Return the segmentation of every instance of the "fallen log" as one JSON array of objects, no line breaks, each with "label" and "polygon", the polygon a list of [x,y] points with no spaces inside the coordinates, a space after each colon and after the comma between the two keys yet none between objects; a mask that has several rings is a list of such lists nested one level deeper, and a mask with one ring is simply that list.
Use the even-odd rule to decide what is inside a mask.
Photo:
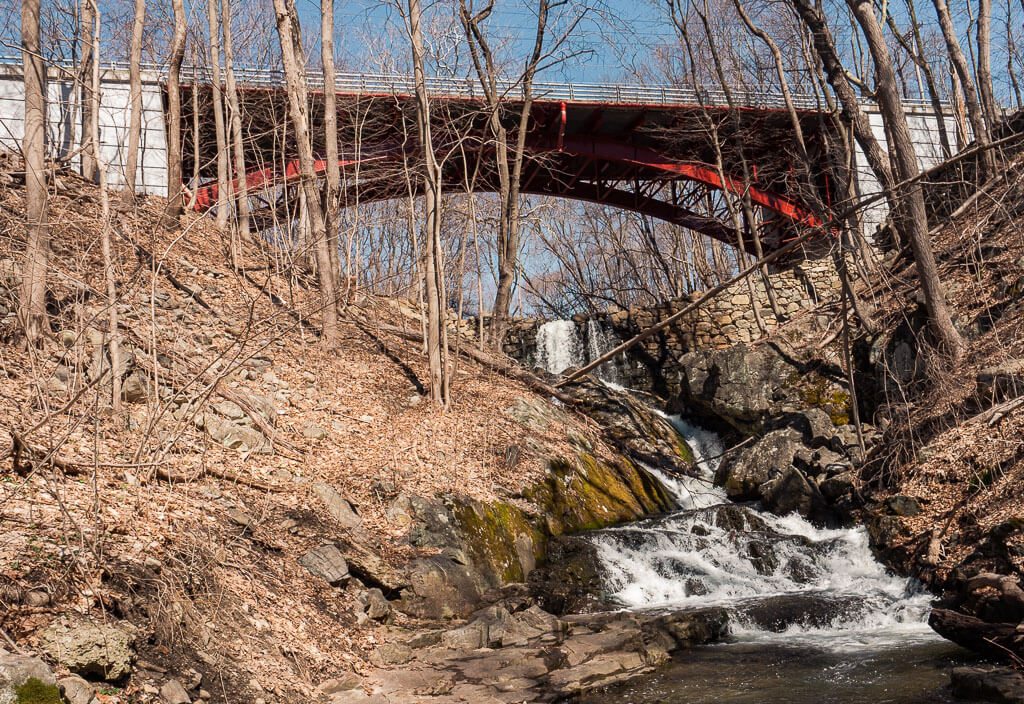
[{"label": "fallen log", "polygon": [[929,617],[929,624],[939,635],[966,648],[1005,660],[1012,654],[1017,655],[1024,653],[1024,643],[1018,642],[1017,623],[987,622],[979,618],[948,609],[933,609]]}]

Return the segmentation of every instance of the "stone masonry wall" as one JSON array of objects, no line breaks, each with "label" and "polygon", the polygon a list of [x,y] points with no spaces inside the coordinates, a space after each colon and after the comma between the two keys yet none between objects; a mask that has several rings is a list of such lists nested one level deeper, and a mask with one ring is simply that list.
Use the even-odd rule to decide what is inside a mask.
[{"label": "stone masonry wall", "polygon": [[[739,281],[666,329],[629,350],[623,359],[614,360],[619,376],[625,385],[665,396],[673,394],[678,386],[678,359],[684,354],[695,349],[728,347],[734,344],[755,342],[762,336],[756,322],[746,281]],[[768,277],[781,311],[789,315],[837,298],[841,288],[832,259],[826,257],[816,260],[808,260],[788,270],[772,273]],[[596,320],[611,346],[628,339],[679,311],[700,297],[704,292],[696,292],[654,307],[573,316],[584,351],[593,348],[588,337],[594,333],[592,321]],[[528,319],[516,321],[510,328],[504,347],[507,354],[530,366],[537,364],[536,337],[543,320]],[[769,332],[779,326],[770,306],[761,277],[752,277],[754,292],[762,317]]]}]

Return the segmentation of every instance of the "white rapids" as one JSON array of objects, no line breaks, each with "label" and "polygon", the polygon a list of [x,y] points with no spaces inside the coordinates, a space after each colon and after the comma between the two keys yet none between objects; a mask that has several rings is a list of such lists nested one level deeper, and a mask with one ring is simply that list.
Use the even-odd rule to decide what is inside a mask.
[{"label": "white rapids", "polygon": [[929,596],[909,582],[890,573],[873,557],[865,528],[820,529],[796,514],[782,517],[730,502],[722,489],[711,483],[723,449],[715,435],[673,416],[669,419],[690,445],[700,470],[700,477],[674,477],[650,468],[676,498],[681,510],[667,516],[602,531],[593,536],[605,570],[605,584],[609,596],[629,609],[701,607],[720,604],[730,609],[733,635],[746,640],[810,640],[831,649],[875,648],[897,643],[938,638],[926,625]]}]

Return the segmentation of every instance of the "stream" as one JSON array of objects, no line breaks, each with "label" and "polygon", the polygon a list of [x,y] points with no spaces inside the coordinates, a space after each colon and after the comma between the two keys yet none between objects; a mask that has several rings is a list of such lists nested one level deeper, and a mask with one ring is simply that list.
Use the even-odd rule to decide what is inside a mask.
[{"label": "stream", "polygon": [[[692,649],[649,676],[583,699],[594,704],[732,702],[842,703],[919,702],[954,702],[948,690],[950,667],[975,661],[977,657],[936,635],[927,624],[930,596],[910,580],[894,575],[873,557],[865,528],[820,529],[797,514],[779,517],[752,504],[734,504],[712,480],[723,449],[716,435],[674,415],[668,419],[693,450],[700,476],[675,478],[649,468],[675,497],[680,508],[671,514],[591,533],[603,566],[606,595],[629,610],[677,610],[719,605],[730,612],[730,637],[726,643]],[[581,365],[601,354],[594,331],[585,329],[586,345],[571,320],[544,324],[538,334],[538,361],[550,369]],[[597,375],[609,386],[617,386],[609,372]]]}]

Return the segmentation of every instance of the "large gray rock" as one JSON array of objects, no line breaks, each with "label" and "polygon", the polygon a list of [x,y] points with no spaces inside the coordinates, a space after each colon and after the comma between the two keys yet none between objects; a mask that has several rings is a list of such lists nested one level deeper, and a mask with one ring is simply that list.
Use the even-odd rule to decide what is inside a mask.
[{"label": "large gray rock", "polygon": [[150,387],[148,378],[143,372],[135,371],[130,374],[124,379],[121,389],[121,395],[123,400],[129,403],[139,403],[144,402],[150,398]]},{"label": "large gray rock", "polygon": [[14,654],[0,648],[0,704],[16,704],[19,700],[17,690],[33,679],[38,680],[42,685],[55,686],[56,682],[53,672],[40,658]]},{"label": "large gray rock", "polygon": [[743,434],[755,434],[760,431],[765,419],[793,405],[794,395],[792,388],[794,380],[799,378],[799,372],[779,355],[742,345],[737,345],[721,350],[702,350],[689,353],[680,360],[683,372],[680,384],[680,404],[696,414],[705,414],[720,419]]},{"label": "large gray rock", "polygon": [[[90,380],[94,381],[102,375],[110,370],[110,360],[107,348],[102,346],[96,348],[92,356],[90,364],[87,370],[87,375]],[[123,346],[118,349],[119,354],[118,365],[116,370],[118,377],[123,377],[131,368],[134,364],[134,355],[130,348]]]},{"label": "large gray rock", "polygon": [[796,455],[803,447],[799,433],[793,429],[788,428],[769,432],[752,444],[740,446],[726,453],[721,462],[715,476],[715,483],[725,488],[728,496],[734,500],[756,500],[762,498],[761,486],[770,480],[780,477],[791,468]]},{"label": "large gray rock", "polygon": [[348,501],[333,487],[324,483],[316,483],[313,488],[316,495],[324,505],[331,516],[344,527],[352,530],[360,528],[362,524],[362,520],[355,512]]},{"label": "large gray rock", "polygon": [[113,623],[80,622],[69,625],[57,622],[38,633],[40,647],[49,656],[72,672],[87,677],[98,677],[108,681],[120,680],[130,672],[135,656],[136,628],[127,622]]},{"label": "large gray rock", "polygon": [[989,669],[977,667],[957,667],[952,670],[952,687],[954,695],[960,698],[975,701],[991,702],[1001,704],[1024,704],[1024,673],[1008,668]]},{"label": "large gray rock", "polygon": [[419,618],[438,619],[465,618],[476,608],[487,586],[475,571],[445,556],[438,555],[416,560],[410,567],[410,587],[403,591],[399,607],[403,612]]},{"label": "large gray rock", "polygon": [[191,699],[182,684],[176,679],[171,679],[160,688],[160,694],[167,704],[191,704]]},{"label": "large gray rock", "polygon": [[298,563],[310,573],[323,579],[333,586],[337,586],[349,580],[348,566],[342,554],[334,544],[325,544],[305,554],[298,559]]}]

